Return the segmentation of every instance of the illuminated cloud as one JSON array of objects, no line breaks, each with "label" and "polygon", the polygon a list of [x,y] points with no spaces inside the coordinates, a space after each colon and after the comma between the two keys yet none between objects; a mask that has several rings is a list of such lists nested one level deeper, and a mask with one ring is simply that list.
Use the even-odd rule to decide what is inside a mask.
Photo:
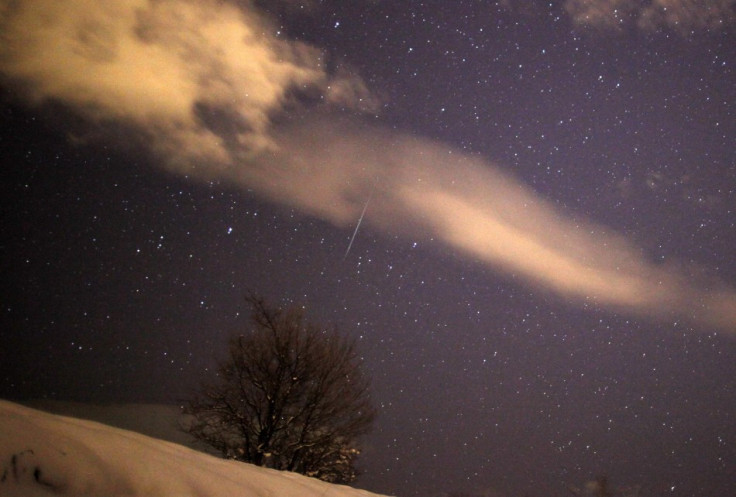
[{"label": "illuminated cloud", "polygon": [[717,30],[736,23],[736,0],[654,0],[648,8],[642,10],[638,23],[641,28],[651,30],[661,26],[667,26],[681,32],[685,32],[693,30]]},{"label": "illuminated cloud", "polygon": [[[732,331],[736,328],[736,291],[692,267],[666,266],[649,262],[637,247],[601,225],[570,219],[532,191],[491,164],[436,143],[335,117],[334,107],[374,110],[377,102],[360,79],[344,71],[331,75],[325,70],[324,55],[314,47],[287,40],[254,9],[214,1],[167,0],[125,0],[110,2],[95,0],[31,0],[16,2],[0,0],[0,73],[31,102],[59,101],[97,125],[120,122],[144,132],[164,166],[188,177],[226,180],[345,228],[355,224],[369,195],[372,199],[365,221],[376,229],[442,241],[462,254],[565,298],[662,318],[683,319]],[[622,2],[567,2],[590,7],[588,20],[606,12],[592,7]],[[299,94],[310,96],[303,106]]]},{"label": "illuminated cloud", "polygon": [[583,26],[605,28],[617,28],[625,23],[628,14],[629,16],[632,10],[636,10],[636,6],[632,7],[632,0],[567,0],[564,5],[565,10],[572,18],[575,23]]},{"label": "illuminated cloud", "polygon": [[[376,228],[416,239],[441,240],[463,254],[505,273],[515,275],[536,286],[577,301],[665,319],[681,319],[732,332],[736,323],[736,292],[706,274],[703,268],[654,263],[647,260],[642,250],[620,235],[596,223],[567,217],[550,203],[490,163],[433,142],[361,126],[351,127],[343,123],[313,123],[310,127],[283,137],[280,142],[294,159],[290,167],[294,181],[283,182],[271,192],[276,198],[343,226],[356,222],[368,197],[372,198],[366,220]],[[289,161],[285,156],[276,162],[283,165]],[[310,152],[309,143],[320,145]]]},{"label": "illuminated cloud", "polygon": [[647,1],[635,0],[567,0],[563,6],[576,24],[588,27],[608,29],[617,29],[633,22],[641,29],[652,30],[667,28],[683,33],[701,30],[718,30],[734,24],[736,20],[736,0],[651,0]]},{"label": "illuminated cloud", "polygon": [[[276,29],[255,12],[212,0],[122,0],[118,1],[76,0],[65,2],[50,0],[31,0],[22,2],[2,1],[1,27],[0,70],[20,86],[32,101],[56,100],[72,106],[87,117],[100,121],[117,120],[149,130],[155,147],[166,153],[179,155],[182,160],[203,159],[226,164],[232,162],[229,147],[252,151],[274,146],[268,135],[271,116],[290,104],[295,91],[326,91],[328,98],[341,104],[371,106],[370,97],[361,81],[328,77],[323,68],[322,53],[314,47],[280,39]],[[228,129],[217,129],[217,117],[227,117],[231,123]]]}]

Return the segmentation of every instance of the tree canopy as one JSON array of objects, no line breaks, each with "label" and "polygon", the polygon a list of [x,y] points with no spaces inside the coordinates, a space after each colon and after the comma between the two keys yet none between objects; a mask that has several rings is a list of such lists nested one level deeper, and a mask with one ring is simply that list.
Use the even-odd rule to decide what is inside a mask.
[{"label": "tree canopy", "polygon": [[349,483],[357,477],[355,461],[360,451],[359,440],[372,426],[376,413],[371,401],[368,380],[361,371],[362,361],[357,352],[356,341],[332,328],[328,328],[308,322],[299,308],[284,310],[270,306],[259,296],[249,296],[247,300],[252,308],[251,325],[244,333],[230,337],[227,356],[219,364],[216,378],[203,384],[201,390],[187,402],[184,412],[192,416],[185,430],[226,457],[281,470],[293,471],[334,483]]}]

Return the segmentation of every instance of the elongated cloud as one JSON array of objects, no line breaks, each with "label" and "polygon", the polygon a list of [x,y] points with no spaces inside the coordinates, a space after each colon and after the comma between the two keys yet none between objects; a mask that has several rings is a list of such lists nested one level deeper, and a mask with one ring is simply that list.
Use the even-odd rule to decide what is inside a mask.
[{"label": "elongated cloud", "polygon": [[563,7],[576,23],[584,26],[611,29],[618,29],[633,23],[643,30],[655,30],[661,28],[666,28],[683,33],[704,30],[719,30],[736,23],[736,0],[566,0]]},{"label": "elongated cloud", "polygon": [[415,237],[441,240],[463,253],[506,273],[517,275],[538,286],[575,300],[657,317],[683,319],[732,332],[736,323],[736,291],[706,275],[702,268],[657,264],[647,261],[642,251],[627,239],[596,223],[570,219],[534,192],[486,161],[465,155],[443,145],[414,137],[391,134],[383,130],[332,122],[326,123],[312,122],[311,127],[285,133],[278,141],[289,151],[276,163],[288,163],[287,154],[295,157],[290,166],[290,175],[305,188],[271,184],[272,194],[281,200],[340,225],[352,225],[360,215],[366,199],[372,197],[368,221],[378,228]]},{"label": "elongated cloud", "polygon": [[0,73],[31,102],[59,101],[94,123],[125,123],[146,135],[152,150],[170,170],[194,178],[227,180],[342,227],[354,226],[370,195],[372,199],[365,221],[377,229],[442,240],[460,252],[561,296],[642,314],[682,318],[732,331],[736,328],[736,291],[713,278],[697,277],[698,270],[654,265],[631,242],[593,223],[570,220],[533,192],[491,164],[439,144],[336,117],[330,105],[372,109],[377,104],[361,80],[342,71],[330,75],[325,68],[325,55],[314,47],[286,40],[256,10],[214,1],[166,0],[29,0],[22,2],[0,0]]}]

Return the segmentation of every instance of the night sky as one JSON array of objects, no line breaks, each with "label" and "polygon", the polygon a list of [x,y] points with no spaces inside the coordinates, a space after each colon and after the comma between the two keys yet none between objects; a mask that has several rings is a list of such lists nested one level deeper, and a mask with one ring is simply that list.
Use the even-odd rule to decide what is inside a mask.
[{"label": "night sky", "polygon": [[2,321],[0,325],[0,398],[47,399],[105,403],[138,402],[177,403],[209,375],[229,336],[248,324],[247,291],[252,290],[281,306],[303,305],[313,320],[336,324],[359,341],[380,415],[359,462],[365,472],[357,486],[401,497],[432,496],[457,490],[492,497],[561,496],[604,473],[615,487],[642,487],[642,496],[730,496],[736,485],[736,2],[729,0],[410,1],[406,0],[320,1],[68,0],[0,1],[0,159],[2,163]]}]

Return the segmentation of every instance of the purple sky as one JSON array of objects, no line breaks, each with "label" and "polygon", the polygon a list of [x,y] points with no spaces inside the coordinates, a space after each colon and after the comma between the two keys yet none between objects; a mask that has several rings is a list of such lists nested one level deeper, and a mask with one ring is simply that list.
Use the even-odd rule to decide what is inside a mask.
[{"label": "purple sky", "polygon": [[736,146],[736,3],[731,0],[580,0],[515,2],[366,0],[354,2],[134,0],[111,2],[32,0],[19,3],[0,0],[0,78],[3,239],[0,397],[109,402],[177,402],[208,375],[228,336],[248,324],[244,296],[251,289],[281,305],[304,305],[313,319],[335,324],[359,338],[380,415],[362,458],[362,488],[403,497],[443,495],[454,490],[494,496],[561,496],[604,473],[616,488],[642,486],[644,496],[729,496],[736,478]]}]

